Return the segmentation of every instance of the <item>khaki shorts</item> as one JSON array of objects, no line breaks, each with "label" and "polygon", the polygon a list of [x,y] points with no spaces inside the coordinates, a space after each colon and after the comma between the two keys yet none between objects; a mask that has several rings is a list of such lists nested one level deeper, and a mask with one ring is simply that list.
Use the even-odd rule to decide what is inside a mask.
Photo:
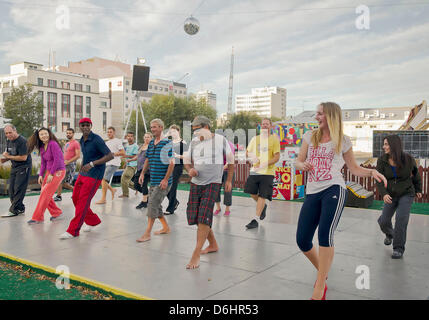
[{"label": "khaki shorts", "polygon": [[147,210],[147,216],[154,219],[163,217],[164,215],[162,208],[162,203],[164,199],[167,195],[171,187],[171,185],[169,185],[165,190],[161,189],[159,185],[155,186],[151,186],[149,189],[148,201]]}]

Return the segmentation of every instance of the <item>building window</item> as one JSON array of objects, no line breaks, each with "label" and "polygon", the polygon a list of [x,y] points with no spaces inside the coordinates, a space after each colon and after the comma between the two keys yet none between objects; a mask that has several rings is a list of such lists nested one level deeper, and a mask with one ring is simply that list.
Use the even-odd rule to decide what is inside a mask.
[{"label": "building window", "polygon": [[75,91],[82,91],[82,84],[79,84],[75,83]]},{"label": "building window", "polygon": [[167,92],[168,92],[168,88],[164,88],[164,91]]},{"label": "building window", "polygon": [[79,130],[79,122],[82,117],[83,119],[83,105],[82,107],[83,101],[83,97],[81,96],[75,96],[75,129],[76,131]]},{"label": "building window", "polygon": [[103,112],[103,132],[107,132],[107,113],[105,112]]},{"label": "building window", "polygon": [[153,88],[156,90],[158,90],[158,87],[156,86]]},{"label": "building window", "polygon": [[86,85],[86,92],[91,92],[91,86],[90,85]]},{"label": "building window", "polygon": [[152,85],[149,85],[149,89],[152,89]]},{"label": "building window", "polygon": [[68,128],[69,129],[70,127],[70,123],[68,122],[62,122],[62,132],[66,132]]},{"label": "building window", "polygon": [[48,92],[48,98],[47,113],[48,117],[47,121],[47,126],[54,132],[56,132],[57,112],[57,94],[55,93]]},{"label": "building window", "polygon": [[126,85],[129,86],[130,84],[130,82],[128,81],[126,81]]},{"label": "building window", "polygon": [[91,116],[91,97],[86,97],[86,117],[90,118]]},{"label": "building window", "polygon": [[38,98],[39,100],[43,105],[44,101],[44,95],[43,91],[38,91]]},{"label": "building window", "polygon": [[65,89],[70,89],[70,83],[68,82],[64,82],[63,80],[62,84],[62,88]]},{"label": "building window", "polygon": [[57,86],[57,81],[55,80],[49,80],[48,78],[48,87],[52,88],[56,88]]},{"label": "building window", "polygon": [[101,101],[100,103],[100,107],[105,108],[107,108],[107,102],[105,101]]},{"label": "building window", "polygon": [[43,78],[37,78],[37,82],[38,86],[43,86],[43,81],[44,83]]},{"label": "building window", "polygon": [[64,94],[62,94],[62,117],[65,118],[70,118],[70,95]]}]

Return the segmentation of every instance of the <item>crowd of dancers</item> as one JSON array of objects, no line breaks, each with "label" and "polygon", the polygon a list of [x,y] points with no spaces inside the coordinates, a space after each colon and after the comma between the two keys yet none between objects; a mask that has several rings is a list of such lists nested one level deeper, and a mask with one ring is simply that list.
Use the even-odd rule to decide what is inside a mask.
[{"label": "crowd of dancers", "polygon": [[[166,131],[162,119],[153,119],[140,147],[136,144],[134,132],[128,132],[126,147],[115,135],[115,127],[107,128],[107,142],[92,131],[92,119],[83,117],[78,123],[82,134],[81,140],[74,140],[74,129],[67,129],[67,142],[63,148],[49,128],[40,128],[26,141],[10,123],[3,128],[7,139],[7,148],[1,159],[2,164],[11,160],[11,174],[9,190],[11,205],[4,217],[12,217],[25,213],[23,202],[32,167],[31,153],[36,149],[42,158],[38,181],[41,186],[41,193],[29,225],[44,222],[44,214],[47,208],[52,222],[63,215],[56,202],[61,201],[62,188],[73,189],[72,198],[76,212],[67,229],[59,238],[63,240],[79,237],[80,231],[90,231],[102,221],[91,209],[91,201],[101,185],[101,198],[95,205],[100,206],[106,204],[109,190],[113,200],[117,191],[111,186],[114,175],[124,160],[126,165],[121,177],[121,194],[118,198],[128,198],[131,190],[142,193],[142,198],[136,209],[146,208],[148,221],[146,229],[137,242],[150,241],[154,224],[157,218],[163,226],[153,234],[167,234],[171,232],[166,215],[174,214],[179,205],[177,190],[179,179],[185,169],[191,179],[186,212],[188,225],[197,225],[197,240],[194,250],[186,269],[199,268],[201,254],[218,251],[219,247],[212,229],[213,217],[221,213],[221,188],[224,188],[225,217],[231,214],[235,147],[225,136],[212,132],[211,120],[202,115],[192,120],[193,138],[188,145],[180,136],[180,126],[172,125]],[[421,179],[414,159],[403,151],[401,140],[395,134],[384,139],[384,155],[378,159],[376,170],[359,166],[355,161],[350,138],[344,135],[340,108],[335,102],[318,104],[316,117],[318,128],[305,133],[295,165],[298,170],[307,172],[306,196],[299,215],[296,237],[298,247],[318,271],[311,299],[326,299],[328,274],[334,257],[334,234],[346,202],[347,191],[341,170],[345,163],[353,175],[375,178],[377,187],[384,200],[384,207],[378,222],[385,236],[384,245],[393,245],[392,259],[398,259],[404,256],[407,226],[414,197],[422,197]],[[280,143],[278,137],[272,133],[272,121],[266,117],[261,123],[261,132],[248,143],[246,155],[252,166],[244,190],[255,202],[255,212],[250,221],[245,227],[249,229],[257,228],[267,214],[268,201],[272,201],[275,166],[280,157]],[[77,179],[73,184],[77,160],[83,157]],[[318,228],[318,247],[313,246],[313,238]],[[162,201],[168,198],[168,207],[163,211]],[[393,228],[392,218],[396,211],[396,222]]]}]

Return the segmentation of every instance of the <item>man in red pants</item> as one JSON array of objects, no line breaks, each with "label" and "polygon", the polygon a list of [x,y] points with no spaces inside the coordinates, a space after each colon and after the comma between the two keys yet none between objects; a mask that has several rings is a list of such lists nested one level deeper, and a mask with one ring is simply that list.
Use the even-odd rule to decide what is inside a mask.
[{"label": "man in red pants", "polygon": [[79,127],[83,134],[80,140],[81,149],[83,156],[82,166],[77,180],[74,187],[72,198],[75,208],[75,216],[71,221],[69,227],[66,232],[61,235],[59,239],[70,239],[79,236],[79,232],[83,224],[86,224],[83,231],[90,231],[91,228],[101,223],[99,218],[90,208],[90,202],[97,191],[103,179],[105,168],[105,163],[113,159],[113,155],[101,137],[91,131],[92,125],[91,119],[87,118],[82,118],[79,122]]}]

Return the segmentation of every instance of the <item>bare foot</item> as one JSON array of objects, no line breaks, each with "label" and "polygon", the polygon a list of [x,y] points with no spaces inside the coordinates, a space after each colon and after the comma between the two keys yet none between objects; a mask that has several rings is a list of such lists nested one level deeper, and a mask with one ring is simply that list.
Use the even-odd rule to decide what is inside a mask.
[{"label": "bare foot", "polygon": [[186,267],[186,269],[194,269],[199,268],[200,257],[198,253],[197,255],[195,252],[195,250],[190,261]]},{"label": "bare foot", "polygon": [[171,230],[169,227],[166,229],[162,229],[158,231],[155,231],[154,234],[158,235],[163,234],[167,234],[171,232]]},{"label": "bare foot", "polygon": [[139,242],[145,242],[150,240],[150,235],[142,234],[144,235],[135,241]]},{"label": "bare foot", "polygon": [[117,191],[118,190],[112,189],[112,201],[114,198],[115,194]]},{"label": "bare foot", "polygon": [[204,254],[217,252],[219,250],[218,246],[215,247],[210,245],[208,246],[203,250],[202,249],[200,254]]},{"label": "bare foot", "polygon": [[104,204],[107,202],[104,200],[100,200],[95,203],[97,204]]}]

